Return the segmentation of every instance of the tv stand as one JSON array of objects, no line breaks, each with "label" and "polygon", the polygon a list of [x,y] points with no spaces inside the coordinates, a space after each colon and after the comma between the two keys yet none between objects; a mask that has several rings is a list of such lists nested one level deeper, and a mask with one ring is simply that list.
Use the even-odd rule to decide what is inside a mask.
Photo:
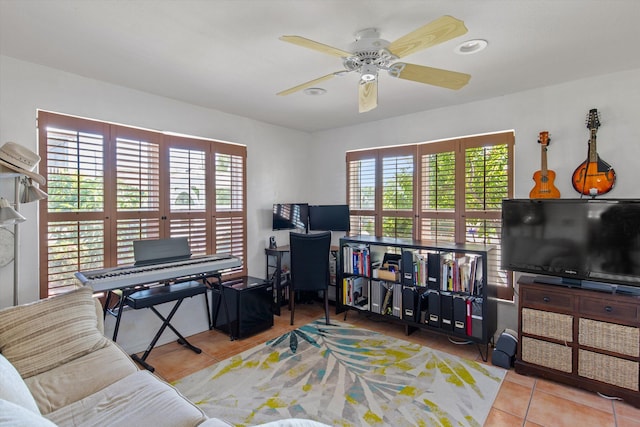
[{"label": "tv stand", "polygon": [[618,397],[636,407],[640,407],[640,297],[625,295],[620,292],[608,294],[589,289],[569,288],[538,283],[534,277],[522,276],[518,279],[519,291],[519,335],[517,357],[515,368],[517,373],[542,377],[606,395]]}]

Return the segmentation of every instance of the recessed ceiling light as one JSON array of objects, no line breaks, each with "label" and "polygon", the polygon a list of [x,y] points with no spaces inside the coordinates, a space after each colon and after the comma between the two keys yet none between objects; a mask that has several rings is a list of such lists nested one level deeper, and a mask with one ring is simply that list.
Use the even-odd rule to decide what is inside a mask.
[{"label": "recessed ceiling light", "polygon": [[486,40],[480,39],[474,39],[463,42],[456,47],[454,51],[459,54],[465,55],[469,54],[473,54],[479,52],[483,50],[487,47],[488,43]]},{"label": "recessed ceiling light", "polygon": [[326,93],[326,89],[314,87],[310,87],[312,88],[305,88],[303,92],[308,95],[313,96],[317,96],[322,95]]}]

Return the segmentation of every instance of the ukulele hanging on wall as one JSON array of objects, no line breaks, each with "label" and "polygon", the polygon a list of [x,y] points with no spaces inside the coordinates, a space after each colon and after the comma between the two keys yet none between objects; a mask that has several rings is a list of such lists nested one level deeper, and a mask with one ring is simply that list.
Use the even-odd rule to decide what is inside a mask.
[{"label": "ukulele hanging on wall", "polygon": [[555,187],[554,182],[556,174],[553,170],[549,170],[547,166],[547,149],[550,142],[549,133],[548,131],[541,131],[539,135],[538,143],[540,143],[541,149],[541,170],[535,172],[533,178],[535,185],[533,189],[529,192],[529,197],[533,199],[544,198],[560,198],[560,191]]},{"label": "ukulele hanging on wall", "polygon": [[587,158],[574,172],[572,176],[572,184],[575,190],[584,195],[589,195],[593,197],[607,193],[614,187],[616,176],[614,169],[606,162],[599,157],[596,148],[596,134],[600,124],[597,109],[591,109],[588,114],[587,121],[587,127],[590,131],[590,138],[588,144],[588,154]]}]

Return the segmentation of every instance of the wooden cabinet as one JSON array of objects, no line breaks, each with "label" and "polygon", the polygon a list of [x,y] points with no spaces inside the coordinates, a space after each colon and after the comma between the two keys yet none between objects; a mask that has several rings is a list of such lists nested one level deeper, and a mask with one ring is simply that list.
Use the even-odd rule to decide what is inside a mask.
[{"label": "wooden cabinet", "polygon": [[518,373],[536,375],[606,395],[618,397],[640,408],[640,297],[628,296],[561,286],[536,283],[532,276],[522,276],[519,280],[519,333],[518,354],[515,366]]},{"label": "wooden cabinet", "polygon": [[[496,286],[489,283],[488,278],[493,272],[489,269],[497,267],[494,246],[471,244],[434,244],[406,239],[380,238],[369,236],[354,236],[340,239],[339,267],[337,278],[336,313],[348,310],[364,311],[370,317],[404,325],[408,334],[417,328],[426,329],[476,343],[483,359],[487,360],[489,342],[493,342],[497,324]],[[437,258],[434,269],[427,274],[426,265],[430,254],[432,260]],[[447,278],[452,281],[450,289],[441,286]],[[467,274],[476,280],[464,281]],[[484,355],[479,344],[485,344]],[[390,267],[385,266],[385,260],[389,260]],[[431,276],[438,277],[430,282]],[[447,271],[452,274],[445,277]]]}]

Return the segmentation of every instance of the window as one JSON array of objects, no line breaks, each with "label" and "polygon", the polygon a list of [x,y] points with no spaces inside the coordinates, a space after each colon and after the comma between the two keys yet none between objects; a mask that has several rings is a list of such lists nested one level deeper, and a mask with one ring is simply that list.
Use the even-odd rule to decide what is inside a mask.
[{"label": "window", "polygon": [[[41,278],[41,296],[45,297],[63,292],[76,285],[74,272],[129,264],[133,262],[133,240],[187,237],[193,254],[229,253],[244,260],[246,250],[246,147],[213,141],[168,135],[162,133],[45,112],[38,112],[41,170],[46,174],[48,199],[40,204]],[[244,265],[228,275],[237,276],[247,273]]]},{"label": "window", "polygon": [[512,276],[499,269],[500,258],[501,204],[503,198],[513,197],[513,154],[514,136],[512,131],[430,143],[350,152],[347,153],[347,198],[351,212],[351,229],[353,233],[379,236],[408,238],[436,242],[489,244],[497,247],[496,264],[488,267],[494,274],[489,277],[491,283],[499,286],[499,298],[513,299]]}]

